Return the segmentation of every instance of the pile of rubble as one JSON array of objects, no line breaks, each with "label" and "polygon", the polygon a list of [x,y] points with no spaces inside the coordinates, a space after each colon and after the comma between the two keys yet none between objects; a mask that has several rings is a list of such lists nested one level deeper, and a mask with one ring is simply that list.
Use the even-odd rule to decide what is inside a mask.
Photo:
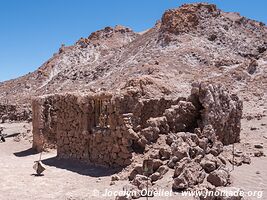
[{"label": "pile of rubble", "polygon": [[[185,101],[180,101],[176,104],[165,110],[162,117],[153,118],[149,118],[146,123],[147,127],[137,133],[145,141],[144,152],[144,157],[153,161],[153,169],[147,178],[144,174],[142,163],[136,164],[131,171],[128,178],[132,185],[129,189],[135,193],[134,199],[140,197],[142,190],[146,189],[147,183],[150,189],[159,180],[163,178],[165,174],[169,172],[173,173],[173,183],[172,187],[174,191],[178,191],[204,187],[211,190],[217,187],[223,187],[231,184],[230,171],[226,166],[227,160],[222,154],[224,145],[231,144],[235,142],[239,142],[240,124],[242,113],[242,103],[236,95],[231,95],[220,85],[215,85],[204,83],[199,84],[193,84],[192,92],[189,98]],[[244,163],[250,158],[245,157]]]}]

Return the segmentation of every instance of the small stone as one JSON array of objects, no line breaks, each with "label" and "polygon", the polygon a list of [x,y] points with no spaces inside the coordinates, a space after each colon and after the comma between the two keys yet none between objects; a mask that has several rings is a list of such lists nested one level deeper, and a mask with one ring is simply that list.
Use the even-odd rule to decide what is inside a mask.
[{"label": "small stone", "polygon": [[263,150],[262,152],[261,150],[259,151],[254,152],[254,156],[257,157],[265,156],[264,155]]},{"label": "small stone", "polygon": [[164,163],[160,160],[158,159],[154,159],[156,160],[153,160],[153,170],[154,172],[158,170],[160,166],[164,165],[162,164]]},{"label": "small stone", "polygon": [[247,155],[242,155],[241,158],[242,158],[242,162],[245,164],[250,164],[251,162],[251,158]]},{"label": "small stone", "polygon": [[212,172],[208,175],[207,180],[209,182],[213,185],[217,187],[220,186],[226,186],[229,182],[230,184],[230,175],[228,170],[222,168],[217,170],[216,170]]},{"label": "small stone", "polygon": [[161,148],[159,151],[160,158],[161,160],[165,160],[170,159],[171,153],[171,149],[167,147],[165,148]]},{"label": "small stone", "polygon": [[161,165],[157,171],[158,172],[159,172],[161,176],[165,175],[169,170],[169,169],[166,165],[162,165],[162,167]]},{"label": "small stone", "polygon": [[247,72],[251,75],[255,73],[257,69],[258,64],[256,60],[252,60],[249,64],[249,66],[247,68]]},{"label": "small stone", "polygon": [[175,141],[171,146],[172,152],[172,154],[178,158],[180,160],[186,157],[189,157],[189,148],[190,148],[188,144],[185,142],[179,143],[178,145]]},{"label": "small stone", "polygon": [[210,148],[210,153],[214,155],[214,156],[218,156],[223,150],[223,146],[222,142],[218,141],[217,140],[211,149]]},{"label": "small stone", "polygon": [[137,199],[141,197],[141,194],[139,189],[135,186],[131,184],[127,184],[123,186],[123,191],[128,192],[130,194],[131,194],[132,199]]},{"label": "small stone", "polygon": [[243,161],[242,157],[235,157],[234,159],[230,158],[232,159],[229,159],[229,162],[233,165],[237,166],[241,166],[243,162]]},{"label": "small stone", "polygon": [[132,200],[132,197],[130,196],[125,195],[121,196],[116,196],[115,200]]},{"label": "small stone", "polygon": [[227,161],[226,161],[225,157],[224,157],[221,155],[218,156],[218,157],[222,163],[222,164],[226,165]]},{"label": "small stone", "polygon": [[255,144],[254,147],[258,149],[263,149],[263,145],[261,144]]},{"label": "small stone", "polygon": [[174,177],[173,181],[174,180],[172,188],[175,190],[183,190],[203,182],[205,177],[205,173],[203,172],[202,168],[199,163],[194,162],[190,159],[188,158],[184,158],[184,159],[177,163],[177,167],[175,168]]},{"label": "small stone", "polygon": [[168,165],[169,168],[174,169],[175,166],[179,159],[175,156],[173,156],[169,161],[167,165]]},{"label": "small stone", "polygon": [[139,175],[136,175],[136,176],[132,182],[132,184],[138,187],[138,189],[142,190],[146,188],[147,185],[147,183],[150,188],[152,186],[151,179],[145,176],[141,175],[137,174]]},{"label": "small stone", "polygon": [[137,167],[136,165],[130,174],[129,177],[128,177],[130,181],[134,179],[137,174],[143,174],[143,170],[142,165],[137,165]]},{"label": "small stone", "polygon": [[256,174],[260,174],[260,172],[258,171],[256,171]]},{"label": "small stone", "polygon": [[221,165],[222,165],[222,162],[220,161],[221,160],[211,154],[209,154],[205,156],[200,163],[201,167],[205,170],[206,173],[209,173],[215,170]]},{"label": "small stone", "polygon": [[154,182],[160,179],[161,178],[161,174],[158,172],[153,173],[150,177],[152,182]]},{"label": "small stone", "polygon": [[117,175],[113,175],[111,178],[111,181],[119,181],[120,179],[121,178]]}]

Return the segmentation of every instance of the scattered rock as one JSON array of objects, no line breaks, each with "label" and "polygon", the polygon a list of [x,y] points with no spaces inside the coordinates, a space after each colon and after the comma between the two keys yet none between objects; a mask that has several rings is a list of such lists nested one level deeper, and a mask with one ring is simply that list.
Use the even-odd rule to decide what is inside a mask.
[{"label": "scattered rock", "polygon": [[210,150],[210,153],[214,155],[214,156],[218,156],[223,150],[223,146],[222,142],[218,141],[214,142],[214,144]]},{"label": "scattered rock", "polygon": [[144,129],[142,129],[140,134],[143,135],[148,142],[154,142],[158,139],[160,131],[158,127],[148,127]]},{"label": "scattered rock", "polygon": [[174,168],[176,164],[179,160],[176,156],[173,156],[169,161],[167,165],[168,165],[168,167],[173,169]]},{"label": "scattered rock", "polygon": [[204,169],[206,173],[209,173],[215,170],[222,164],[219,159],[212,155],[213,154],[209,154],[205,156],[202,160],[200,164],[203,169]]},{"label": "scattered rock", "polygon": [[131,172],[128,178],[129,178],[130,182],[131,181],[135,178],[137,174],[143,174],[143,170],[142,165],[138,165],[136,166],[135,166],[133,170]]},{"label": "scattered rock", "polygon": [[166,147],[160,149],[159,151],[159,155],[161,160],[168,160],[170,157],[172,153],[172,151],[170,147],[166,146]]},{"label": "scattered rock", "polygon": [[185,142],[180,142],[174,141],[176,142],[172,143],[171,148],[172,155],[176,156],[178,160],[180,160],[186,157],[189,157],[189,149],[190,149],[189,145]]},{"label": "scattered rock", "polygon": [[254,147],[258,149],[263,149],[263,145],[261,144],[255,144]]},{"label": "scattered rock", "polygon": [[125,195],[121,196],[116,196],[115,200],[132,200],[132,197],[130,196]]},{"label": "scattered rock", "polygon": [[249,64],[249,65],[247,69],[248,73],[252,75],[253,74],[254,74],[257,69],[258,64],[256,60],[252,60]]},{"label": "scattered rock", "polygon": [[241,158],[242,158],[242,162],[245,164],[250,164],[251,163],[251,159],[249,155],[242,155]]},{"label": "scattered rock", "polygon": [[207,181],[211,183],[213,185],[217,187],[220,186],[225,186],[230,183],[230,175],[228,170],[224,168],[223,168],[216,170],[210,173],[207,177]]},{"label": "scattered rock", "polygon": [[165,165],[163,165],[159,167],[157,171],[158,172],[159,172],[161,176],[164,176],[169,170],[167,166]]},{"label": "scattered rock", "polygon": [[260,157],[264,156],[264,154],[262,150],[257,150],[259,151],[254,152],[254,156],[256,157]]},{"label": "scattered rock", "polygon": [[183,160],[178,163],[177,162],[177,167],[175,168],[174,177],[174,181],[173,186],[172,186],[174,190],[183,190],[203,182],[205,177],[205,172],[204,174],[202,168],[199,163],[194,162],[188,158],[184,158]]},{"label": "scattered rock", "polygon": [[150,176],[152,182],[154,182],[160,179],[161,178],[161,174],[158,172],[156,172],[151,175]]},{"label": "scattered rock", "polygon": [[113,175],[111,178],[111,181],[119,181],[120,179],[121,178],[117,175]]},{"label": "scattered rock", "polygon": [[150,187],[152,186],[151,179],[148,177],[141,175],[137,174],[139,175],[135,175],[137,176],[133,179],[132,184],[138,187],[138,189],[142,190],[146,188],[148,183],[149,188]]},{"label": "scattered rock", "polygon": [[163,164],[162,160],[156,159],[154,160],[153,161],[153,170],[154,172],[158,170],[160,166],[164,165]]}]

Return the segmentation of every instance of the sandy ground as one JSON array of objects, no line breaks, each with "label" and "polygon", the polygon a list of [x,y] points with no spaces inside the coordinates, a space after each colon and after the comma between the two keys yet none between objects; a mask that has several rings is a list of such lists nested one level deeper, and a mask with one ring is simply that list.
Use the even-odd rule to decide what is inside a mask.
[{"label": "sandy ground", "polygon": [[[113,191],[122,191],[122,187],[127,184],[127,181],[123,181],[115,182],[115,185],[110,186],[111,176],[117,172],[114,170],[109,170],[105,168],[85,166],[79,163],[70,162],[56,159],[56,151],[42,153],[42,160],[45,165],[46,169],[43,176],[35,176],[33,168],[34,161],[38,160],[40,155],[31,151],[31,143],[28,141],[23,139],[16,143],[13,138],[8,138],[5,143],[0,143],[0,156],[1,160],[0,165],[0,189],[1,193],[0,200],[30,200],[28,199],[49,200],[55,199],[62,200],[94,200],[98,199],[115,200],[114,196],[110,197],[106,195],[106,190]],[[3,133],[9,133],[16,132],[23,129],[24,124],[5,124],[1,126],[7,127],[6,128]],[[164,199],[173,199],[173,196],[169,198],[164,197]],[[161,198],[152,198],[155,199],[163,199]]]},{"label": "sandy ground", "polygon": [[[109,197],[104,195],[106,190],[113,191],[121,191],[123,187],[128,181],[121,181],[115,182],[115,185],[110,186],[111,177],[116,171],[98,167],[87,166],[78,163],[60,160],[56,159],[56,151],[43,153],[42,158],[46,168],[43,176],[34,176],[33,164],[35,160],[38,160],[40,155],[31,151],[31,141],[22,139],[18,142],[14,141],[14,138],[8,138],[5,143],[0,143],[0,156],[1,160],[0,165],[0,200],[33,200],[31,199],[46,200],[56,199],[63,200],[83,200],[87,199],[92,200],[100,199],[111,200],[115,200],[114,196]],[[260,158],[253,158],[251,164],[238,167],[232,172],[233,184],[232,186],[241,188],[245,191],[256,191],[254,197],[246,197],[247,200],[254,199],[267,199],[267,160],[265,156]],[[249,124],[243,128],[243,132],[248,131],[247,135],[243,134],[242,139],[244,143],[251,138],[254,138],[253,142],[257,143],[261,142],[265,145],[267,139],[255,140],[266,135],[265,129],[258,129],[258,134],[249,136],[249,126],[253,125],[257,122],[250,121],[251,125]],[[4,124],[5,129],[4,133],[13,133],[17,131],[25,131],[30,125],[21,124]],[[166,191],[170,191],[171,179],[166,178],[157,182],[157,185]],[[181,194],[171,194],[174,196],[166,197],[159,197],[149,198],[154,200],[165,199],[185,199],[189,200],[193,197],[181,197]],[[236,147],[242,147],[242,143]],[[257,123],[262,123],[262,120]],[[264,193],[259,193],[259,191]]]}]

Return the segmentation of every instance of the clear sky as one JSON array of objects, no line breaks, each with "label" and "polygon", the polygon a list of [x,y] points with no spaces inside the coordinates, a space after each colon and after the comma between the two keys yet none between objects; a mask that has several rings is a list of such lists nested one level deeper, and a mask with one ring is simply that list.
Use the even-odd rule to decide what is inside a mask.
[{"label": "clear sky", "polygon": [[[157,20],[161,18],[164,10],[177,7],[185,3],[190,3],[196,1],[176,0],[80,0],[0,0],[0,82],[23,75],[36,69],[56,52],[61,44],[71,45],[81,37],[86,37],[92,32],[101,29],[106,26],[114,26],[118,24],[127,26],[138,32],[145,30],[153,26]],[[238,12],[242,15],[263,22],[267,25],[267,0],[206,0],[205,2],[215,3],[221,10]]]}]

